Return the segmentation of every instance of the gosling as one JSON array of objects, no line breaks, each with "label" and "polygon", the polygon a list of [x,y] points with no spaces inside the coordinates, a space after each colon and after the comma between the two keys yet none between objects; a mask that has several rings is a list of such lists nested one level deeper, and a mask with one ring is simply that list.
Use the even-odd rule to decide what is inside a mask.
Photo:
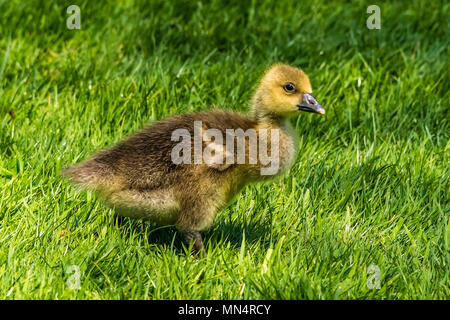
[{"label": "gosling", "polygon": [[248,115],[225,111],[200,112],[174,116],[154,123],[127,139],[108,149],[101,151],[82,163],[65,168],[62,173],[78,186],[92,191],[104,199],[105,204],[110,207],[120,216],[151,221],[161,225],[175,225],[184,236],[185,243],[195,251],[206,255],[200,232],[210,227],[216,216],[246,184],[271,179],[285,171],[293,162],[296,152],[296,136],[288,121],[289,117],[305,112],[325,115],[325,109],[313,98],[309,77],[300,69],[283,64],[275,64],[267,70],[259,83],[251,101],[251,109]]}]

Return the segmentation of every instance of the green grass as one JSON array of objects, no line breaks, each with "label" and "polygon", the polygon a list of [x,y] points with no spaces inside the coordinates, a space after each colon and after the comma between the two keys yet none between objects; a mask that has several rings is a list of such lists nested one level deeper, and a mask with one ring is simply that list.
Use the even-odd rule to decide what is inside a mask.
[{"label": "green grass", "polygon": [[[81,9],[81,30],[66,29],[67,9],[72,1],[0,1],[0,299],[450,299],[449,113],[450,97],[449,25],[450,5],[445,1],[356,1],[351,4],[346,1],[219,1],[204,3],[193,1],[129,1],[111,2],[77,1]],[[113,212],[91,193],[79,192],[57,174],[60,169],[120,140],[149,123],[174,114],[217,107],[245,111],[258,78],[269,64],[279,61],[302,67],[310,76],[316,98],[327,109],[327,116],[304,115],[292,120],[301,139],[296,163],[284,176],[270,183],[247,186],[217,218],[211,229],[204,234],[208,258],[196,258],[185,252],[175,228],[128,220],[122,229],[112,223]],[[367,5],[378,4],[381,9],[381,30],[366,29]],[[369,265],[380,267],[380,290],[367,288]],[[74,275],[67,270],[73,264],[80,268],[80,289],[71,289],[66,282]]]}]

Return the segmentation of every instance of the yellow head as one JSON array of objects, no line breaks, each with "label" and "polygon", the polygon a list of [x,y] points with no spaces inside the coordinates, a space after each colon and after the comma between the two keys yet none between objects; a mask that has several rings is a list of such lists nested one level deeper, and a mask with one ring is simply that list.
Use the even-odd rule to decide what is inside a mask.
[{"label": "yellow head", "polygon": [[301,69],[282,64],[275,64],[267,70],[262,78],[253,98],[253,103],[252,110],[254,115],[258,118],[282,118],[297,115],[301,112],[309,112],[321,114],[325,114],[325,110],[315,99],[312,95],[311,85],[308,77]]}]

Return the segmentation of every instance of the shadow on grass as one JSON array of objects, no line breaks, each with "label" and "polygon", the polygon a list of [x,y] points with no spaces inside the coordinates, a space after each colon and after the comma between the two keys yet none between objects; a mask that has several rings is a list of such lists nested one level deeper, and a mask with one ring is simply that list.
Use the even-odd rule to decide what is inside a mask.
[{"label": "shadow on grass", "polygon": [[[121,229],[124,237],[129,239],[138,234],[148,245],[164,247],[168,246],[178,255],[186,256],[187,251],[183,238],[182,233],[177,230],[175,226],[171,225],[167,226],[161,226],[148,222],[125,217],[120,217],[112,220],[111,227]],[[270,243],[268,237],[270,234],[269,226],[257,223],[250,222],[244,226],[240,226],[233,223],[220,222],[219,224],[215,225],[210,229],[201,233],[205,247],[228,246],[229,243],[231,248],[239,248],[243,242],[244,234],[246,245],[251,245],[257,242],[267,249]]]}]

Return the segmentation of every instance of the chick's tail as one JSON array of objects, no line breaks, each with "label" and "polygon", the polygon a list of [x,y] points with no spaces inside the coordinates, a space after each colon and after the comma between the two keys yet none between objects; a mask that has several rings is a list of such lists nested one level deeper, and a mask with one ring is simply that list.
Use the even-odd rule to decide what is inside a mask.
[{"label": "chick's tail", "polygon": [[96,161],[92,159],[72,166],[67,167],[61,170],[61,174],[67,178],[75,185],[84,189],[88,189],[90,190],[97,191],[101,189],[110,183],[112,174],[109,169],[104,166]]}]

